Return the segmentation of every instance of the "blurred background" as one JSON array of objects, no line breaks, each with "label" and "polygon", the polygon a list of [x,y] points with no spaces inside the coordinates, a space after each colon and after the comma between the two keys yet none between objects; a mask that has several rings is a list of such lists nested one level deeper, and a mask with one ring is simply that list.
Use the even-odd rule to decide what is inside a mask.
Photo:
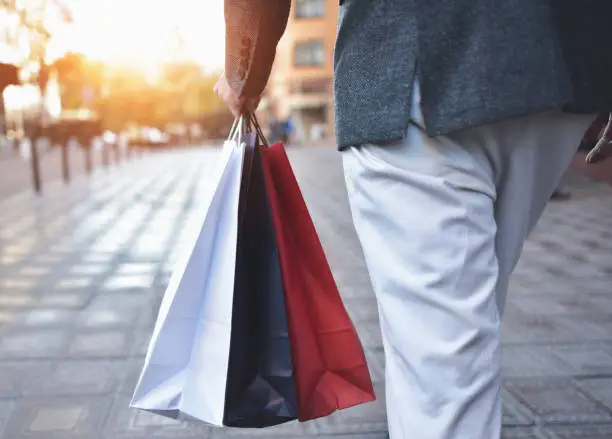
[{"label": "blurred background", "polygon": [[107,142],[120,141],[152,146],[175,145],[220,135],[219,130],[226,130],[228,116],[211,90],[223,62],[223,19],[221,2],[196,3],[199,13],[193,14],[194,2],[152,2],[132,0],[125,2],[78,0],[3,0],[0,12],[0,89],[2,93],[2,146],[5,151],[18,150],[23,143],[42,136],[49,138],[51,145],[64,143],[74,136],[82,146],[98,137]]},{"label": "blurred background", "polygon": [[[224,47],[223,5],[221,1],[180,0],[173,2],[134,0],[125,1],[67,0],[3,0],[0,6],[0,149],[7,153],[19,151],[26,155],[31,143],[43,138],[47,148],[68,143],[73,139],[86,148],[93,142],[147,146],[175,146],[224,137],[232,118],[211,90],[223,67]],[[333,132],[332,61],[336,25],[337,7],[335,2],[304,0],[297,2],[288,30],[280,46],[273,74],[260,109],[260,115],[271,136],[300,143],[323,140]]]}]

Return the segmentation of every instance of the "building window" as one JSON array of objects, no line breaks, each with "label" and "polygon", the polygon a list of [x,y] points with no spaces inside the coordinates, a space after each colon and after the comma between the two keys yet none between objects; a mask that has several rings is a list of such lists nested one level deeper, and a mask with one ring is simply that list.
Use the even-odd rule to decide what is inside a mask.
[{"label": "building window", "polygon": [[326,0],[296,0],[295,5],[295,10],[296,18],[319,18],[324,17],[325,14]]},{"label": "building window", "polygon": [[332,80],[328,78],[306,78],[308,79],[297,80],[291,82],[290,87],[291,93],[296,94],[315,94],[326,93],[332,90]]},{"label": "building window", "polygon": [[312,41],[296,43],[294,51],[294,66],[302,66],[323,67],[325,59],[324,52],[324,46],[323,41],[319,40],[315,41]]}]

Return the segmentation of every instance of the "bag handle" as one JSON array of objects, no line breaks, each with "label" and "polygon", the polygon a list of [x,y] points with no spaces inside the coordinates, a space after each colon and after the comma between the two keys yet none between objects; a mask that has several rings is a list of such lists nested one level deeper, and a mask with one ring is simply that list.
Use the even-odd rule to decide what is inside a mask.
[{"label": "bag handle", "polygon": [[241,117],[235,118],[229,133],[227,141],[238,141],[245,136],[247,128],[245,119],[244,115],[239,116]]},{"label": "bag handle", "polygon": [[239,122],[239,118],[235,118],[229,133],[227,140],[229,141],[234,140],[235,134]]},{"label": "bag handle", "polygon": [[264,147],[268,148],[270,146],[269,145],[262,130],[255,114],[254,113],[250,113],[249,115],[248,113],[249,120],[255,129],[258,137]]},{"label": "bag handle", "polygon": [[247,113],[246,115],[242,115],[234,120],[228,136],[228,141],[237,140],[245,136],[247,132],[250,128],[254,128],[256,132],[257,137],[266,148],[269,147],[267,140],[256,117],[254,113]]},{"label": "bag handle", "polygon": [[587,155],[585,159],[587,164],[592,164],[604,158],[599,156],[603,148],[609,141],[609,137],[612,127],[612,113],[609,113],[607,121],[605,125],[600,132],[596,144]]}]

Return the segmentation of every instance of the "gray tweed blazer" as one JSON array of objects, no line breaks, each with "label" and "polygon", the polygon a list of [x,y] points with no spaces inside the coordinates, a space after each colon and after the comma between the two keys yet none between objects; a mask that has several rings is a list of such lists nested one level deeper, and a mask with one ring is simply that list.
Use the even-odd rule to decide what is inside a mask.
[{"label": "gray tweed blazer", "polygon": [[[340,15],[335,57],[336,134],[340,147],[402,139],[408,124],[413,81],[417,78],[421,87],[423,112],[429,135],[439,135],[494,121],[528,114],[561,106],[568,111],[593,113],[612,110],[612,0],[340,0]],[[261,93],[268,78],[277,42],[284,31],[291,0],[225,0],[227,31],[226,73],[236,90],[245,95]]]}]

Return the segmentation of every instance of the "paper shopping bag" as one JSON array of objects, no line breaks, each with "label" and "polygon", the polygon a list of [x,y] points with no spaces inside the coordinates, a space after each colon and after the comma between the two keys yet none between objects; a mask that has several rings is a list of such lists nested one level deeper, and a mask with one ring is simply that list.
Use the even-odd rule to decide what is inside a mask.
[{"label": "paper shopping bag", "polygon": [[303,421],[325,416],[337,410],[372,401],[375,396],[364,353],[356,331],[344,307],[321,244],[282,143],[262,150],[263,163],[267,192],[269,197],[279,253],[287,309],[293,366],[299,409],[299,419]]},{"label": "paper shopping bag", "polygon": [[231,332],[231,325],[238,223],[238,207],[244,147],[227,141],[221,154],[220,162],[211,180],[210,191],[201,222],[193,238],[193,245],[174,271],[164,296],[147,353],[143,369],[131,403],[132,407],[150,411],[172,418],[192,418],[220,426],[223,422]]},{"label": "paper shopping bag", "polygon": [[284,295],[276,241],[263,174],[260,147],[247,148],[245,157],[240,198],[240,209],[230,352],[226,391],[224,426],[260,428],[280,424],[297,418],[298,412],[293,376]]}]

